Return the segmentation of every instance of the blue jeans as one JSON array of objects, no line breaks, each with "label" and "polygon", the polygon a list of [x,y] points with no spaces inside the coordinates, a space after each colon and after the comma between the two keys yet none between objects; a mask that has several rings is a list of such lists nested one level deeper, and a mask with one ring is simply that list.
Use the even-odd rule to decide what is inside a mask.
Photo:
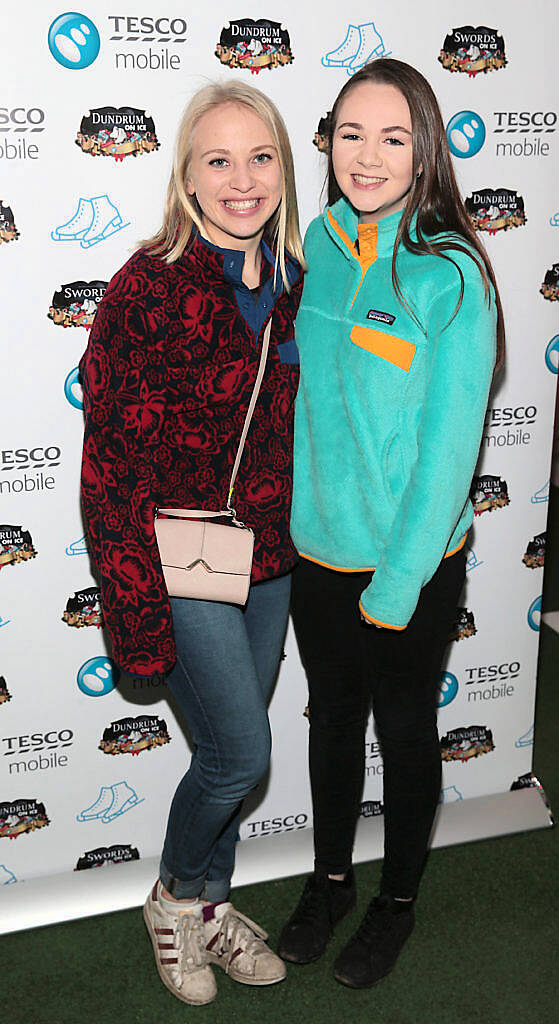
[{"label": "blue jeans", "polygon": [[246,606],[177,598],[171,600],[178,663],[166,680],[186,719],[195,745],[189,768],[179,784],[171,805],[160,867],[161,882],[176,899],[202,895],[211,902],[227,899],[233,870],[242,798],[258,783],[267,770],[272,745],[266,705],[277,673],[287,623],[291,580],[289,575],[252,586]]}]

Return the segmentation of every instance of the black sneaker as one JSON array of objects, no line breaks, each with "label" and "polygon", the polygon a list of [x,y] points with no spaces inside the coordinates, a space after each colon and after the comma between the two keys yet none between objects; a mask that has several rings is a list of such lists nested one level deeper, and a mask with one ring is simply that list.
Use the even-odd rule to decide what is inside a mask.
[{"label": "black sneaker", "polygon": [[331,880],[328,876],[315,873],[308,878],[296,909],[283,928],[279,939],[278,952],[282,959],[296,963],[304,964],[317,960],[324,952],[336,925],[351,912],[355,905],[356,899],[355,883],[353,869],[350,869],[343,881]]},{"label": "black sneaker", "polygon": [[339,982],[349,987],[358,989],[372,986],[388,975],[393,968],[400,952],[414,927],[414,917],[413,902],[397,901],[386,895],[382,895],[372,900],[359,927],[336,959],[334,966],[334,978]]}]

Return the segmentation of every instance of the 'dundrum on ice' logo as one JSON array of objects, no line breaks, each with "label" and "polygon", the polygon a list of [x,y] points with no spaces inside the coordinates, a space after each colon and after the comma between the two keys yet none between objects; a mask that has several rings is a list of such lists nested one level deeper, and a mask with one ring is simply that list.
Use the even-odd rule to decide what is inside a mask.
[{"label": "'dundrum on ice' logo", "polygon": [[153,152],[160,148],[153,119],[143,110],[131,107],[120,107],[106,106],[89,110],[89,115],[82,118],[75,144],[85,153],[95,156],[109,156],[119,163],[129,156],[136,157],[144,153]]},{"label": "'dundrum on ice' logo", "polygon": [[25,833],[29,833],[49,825],[50,821],[46,813],[44,804],[34,799],[22,799],[10,802],[0,802],[0,838],[6,838],[14,839]]},{"label": "'dundrum on ice' logo", "polygon": [[101,867],[106,864],[116,864],[129,861],[139,860],[140,856],[137,848],[133,847],[129,844],[116,844],[109,847],[100,847],[86,852],[79,858],[75,869],[76,871]]},{"label": "'dundrum on ice' logo", "polygon": [[104,294],[109,282],[98,280],[88,282],[80,280],[63,284],[59,290],[54,292],[48,315],[55,325],[65,327],[83,327],[87,330],[91,329],[98,305]]},{"label": "'dundrum on ice' logo", "polygon": [[540,291],[544,298],[553,301],[559,301],[559,263],[552,266],[546,273]]},{"label": "'dundrum on ice' logo", "polygon": [[438,59],[444,68],[452,72],[462,72],[473,78],[479,73],[502,69],[506,66],[505,45],[503,37],[497,33],[497,30],[482,26],[475,27],[468,25],[453,29],[446,37]]},{"label": "'dundrum on ice' logo", "polygon": [[384,814],[384,804],[380,801],[368,800],[361,803],[359,812],[360,816],[367,818],[380,816]]},{"label": "'dundrum on ice' logo", "polygon": [[34,547],[32,538],[30,533],[21,526],[4,524],[0,526],[0,570],[8,565],[13,565],[24,562],[36,557],[37,553]]},{"label": "'dundrum on ice' logo", "polygon": [[20,237],[20,233],[17,231],[13,212],[11,208],[0,200],[0,244],[16,240]]},{"label": "'dundrum on ice' logo", "polygon": [[98,587],[93,586],[77,592],[68,599],[62,619],[68,626],[79,628],[91,626],[101,628],[103,624],[100,600],[100,592]]},{"label": "'dundrum on ice' logo", "polygon": [[485,726],[478,726],[474,725],[469,727],[462,727],[451,730],[440,741],[442,761],[455,761],[466,762],[494,750],[495,746],[493,740],[492,731]]},{"label": "'dundrum on ice' logo", "polygon": [[114,755],[129,753],[136,756],[143,751],[154,749],[170,742],[170,739],[165,721],[156,716],[140,715],[136,717],[128,717],[112,722],[110,726],[105,729],[99,747],[105,754]]},{"label": "'dundrum on ice' logo", "polygon": [[317,129],[314,134],[313,143],[320,152],[327,153],[329,148],[329,136],[331,112],[329,110],[326,115],[320,118]]},{"label": "'dundrum on ice' logo", "polygon": [[475,625],[474,613],[463,607],[458,607],[456,618],[449,637],[449,641],[459,641],[473,636],[477,633],[477,629]]},{"label": "'dundrum on ice' logo", "polygon": [[475,516],[508,506],[510,502],[507,482],[498,476],[489,475],[473,476],[470,497],[473,504]]},{"label": "'dundrum on ice' logo", "polygon": [[9,692],[5,678],[2,676],[0,676],[0,705],[7,702],[11,700],[11,695]]},{"label": "'dundrum on ice' logo", "polygon": [[292,63],[293,59],[289,34],[286,30],[281,28],[281,23],[263,19],[255,20],[248,18],[230,21],[228,29],[223,27],[215,53],[221,63],[232,68],[248,69],[255,75],[265,68],[269,70]]},{"label": "'dundrum on ice' logo", "polygon": [[523,556],[522,561],[526,566],[532,569],[543,567],[545,561],[546,533],[545,531],[534,537],[528,544],[527,548]]},{"label": "'dundrum on ice' logo", "polygon": [[475,229],[479,231],[485,231],[491,234],[525,225],[527,221],[524,208],[524,200],[516,191],[504,188],[500,189],[492,189],[488,188],[475,191],[465,201],[465,206]]}]

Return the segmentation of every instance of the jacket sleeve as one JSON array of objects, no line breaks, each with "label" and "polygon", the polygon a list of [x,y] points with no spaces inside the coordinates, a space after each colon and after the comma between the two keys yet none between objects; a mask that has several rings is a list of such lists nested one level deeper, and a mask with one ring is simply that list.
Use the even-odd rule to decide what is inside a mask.
[{"label": "jacket sleeve", "polygon": [[149,316],[143,307],[110,288],[100,305],[80,367],[84,396],[85,429],[81,481],[81,496],[91,553],[99,574],[104,621],[112,642],[114,658],[120,668],[137,675],[147,676],[168,671],[176,661],[170,606],[163,579],[154,530],[154,503],[152,499],[149,445],[157,435],[164,408],[164,393]]},{"label": "jacket sleeve", "polygon": [[415,611],[421,588],[431,579],[447,550],[448,544],[465,508],[478,455],[495,358],[496,334],[496,309],[493,295],[487,297],[479,269],[469,256],[453,252],[452,256],[460,266],[464,275],[464,296],[459,312],[452,318],[460,292],[459,273],[452,267],[453,279],[431,303],[427,323],[427,387],[420,414],[417,458],[410,471],[407,485],[371,582],[361,596],[360,607],[366,618],[378,625],[404,629]]}]

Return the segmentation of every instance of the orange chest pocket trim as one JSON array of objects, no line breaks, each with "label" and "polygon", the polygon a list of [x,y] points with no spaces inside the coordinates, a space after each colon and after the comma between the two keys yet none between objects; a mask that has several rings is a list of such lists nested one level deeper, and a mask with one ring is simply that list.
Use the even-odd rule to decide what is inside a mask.
[{"label": "orange chest pocket trim", "polygon": [[378,356],[408,372],[410,368],[416,349],[415,345],[403,339],[373,329],[356,325],[351,329],[350,339],[354,344]]}]

